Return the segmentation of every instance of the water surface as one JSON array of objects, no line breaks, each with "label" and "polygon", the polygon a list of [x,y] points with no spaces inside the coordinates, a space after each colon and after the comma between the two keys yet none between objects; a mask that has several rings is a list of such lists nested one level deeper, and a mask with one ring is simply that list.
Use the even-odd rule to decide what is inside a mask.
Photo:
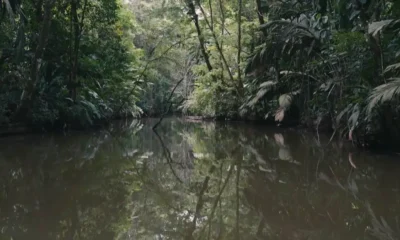
[{"label": "water surface", "polygon": [[392,240],[399,239],[400,227],[400,158],[395,155],[379,155],[356,150],[348,144],[329,140],[329,136],[241,123],[188,122],[178,119],[166,119],[155,133],[150,129],[155,120],[149,119],[140,121],[118,122],[108,129],[94,132],[75,132],[59,134],[17,136],[0,139],[0,239],[28,240],[63,239],[97,240],[120,239],[238,239],[246,240],[267,239],[341,239],[345,240],[372,239]]}]

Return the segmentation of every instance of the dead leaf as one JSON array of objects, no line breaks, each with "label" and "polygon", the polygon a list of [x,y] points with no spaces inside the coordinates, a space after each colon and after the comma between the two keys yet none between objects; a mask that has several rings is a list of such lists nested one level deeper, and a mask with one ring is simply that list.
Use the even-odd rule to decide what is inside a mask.
[{"label": "dead leaf", "polygon": [[280,122],[282,122],[284,118],[285,114],[285,110],[282,108],[280,108],[276,111],[275,116],[275,121]]}]

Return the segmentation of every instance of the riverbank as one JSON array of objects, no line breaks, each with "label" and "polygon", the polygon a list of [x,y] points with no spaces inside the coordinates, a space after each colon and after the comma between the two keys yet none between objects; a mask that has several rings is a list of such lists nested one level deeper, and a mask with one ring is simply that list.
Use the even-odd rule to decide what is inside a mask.
[{"label": "riverbank", "polygon": [[[373,140],[374,136],[367,136],[364,138],[360,138],[353,137],[353,139],[349,139],[348,136],[341,131],[333,129],[331,125],[327,124],[328,121],[320,119],[300,122],[299,120],[296,124],[280,124],[270,119],[226,119],[198,116],[171,115],[166,117],[167,118],[175,117],[191,123],[214,122],[242,122],[250,125],[261,126],[259,125],[266,126],[277,127],[281,129],[288,129],[296,131],[303,131],[312,133],[317,137],[321,134],[325,134],[330,136],[330,141],[339,139],[355,146],[360,149],[366,149],[381,152],[396,152],[397,150],[396,145],[385,145],[378,142],[380,141],[367,141],[372,138]],[[99,121],[89,126],[84,126],[77,124],[61,124],[38,126],[29,125],[18,123],[0,126],[0,137],[5,137],[15,135],[33,134],[37,133],[50,132],[89,131],[92,131],[104,128],[110,125],[110,121]],[[123,120],[144,119],[158,119],[154,117],[150,118],[125,118],[119,117],[112,120],[111,122]]]}]

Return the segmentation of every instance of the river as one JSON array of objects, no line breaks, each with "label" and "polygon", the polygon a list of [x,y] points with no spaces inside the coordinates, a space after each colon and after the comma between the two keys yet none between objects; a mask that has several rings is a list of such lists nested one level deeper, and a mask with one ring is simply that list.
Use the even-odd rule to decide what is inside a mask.
[{"label": "river", "polygon": [[350,144],[334,140],[330,142],[330,136],[244,123],[190,122],[175,118],[165,119],[155,133],[151,129],[154,119],[115,122],[109,128],[97,131],[17,136],[0,139],[0,239],[29,240],[64,239],[96,240],[121,239],[221,239],[239,239],[243,240],[270,239],[317,240],[400,239],[400,160],[397,155],[375,154],[353,148]]}]

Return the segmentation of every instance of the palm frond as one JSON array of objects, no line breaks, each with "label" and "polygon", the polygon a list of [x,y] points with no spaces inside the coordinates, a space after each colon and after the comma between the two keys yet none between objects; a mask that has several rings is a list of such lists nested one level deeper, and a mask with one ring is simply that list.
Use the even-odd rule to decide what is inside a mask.
[{"label": "palm frond", "polygon": [[261,83],[259,87],[262,88],[264,88],[269,89],[273,87],[278,83],[275,81],[265,81],[267,82],[263,82],[262,85]]},{"label": "palm frond", "polygon": [[88,114],[90,114],[94,116],[94,117],[98,119],[101,118],[101,115],[98,108],[91,102],[86,100],[81,100],[80,103],[81,103],[83,107],[84,106],[87,113]]},{"label": "palm frond", "polygon": [[256,48],[254,52],[250,57],[248,61],[247,65],[245,69],[245,73],[250,75],[254,73],[264,69],[264,66],[270,63],[273,59],[274,50],[274,46],[272,44],[268,43],[264,43]]},{"label": "palm frond", "polygon": [[4,2],[5,8],[9,16],[12,23],[14,23],[14,12],[12,8],[12,6],[9,0],[4,0]]},{"label": "palm frond", "polygon": [[303,18],[297,18],[293,20],[278,20],[269,22],[260,26],[260,30],[268,31],[271,33],[274,43],[272,48],[275,52],[279,52],[280,54],[291,55],[297,52],[297,50],[303,51],[309,55],[313,52],[319,47],[321,38],[321,31],[316,31],[310,26],[310,22],[308,18],[303,16]]},{"label": "palm frond", "polygon": [[315,81],[317,81],[317,79],[313,76],[309,74],[303,72],[299,72],[284,70],[286,71],[280,71],[281,78],[282,77],[288,77],[286,78],[295,77],[306,77],[311,79]]},{"label": "palm frond", "polygon": [[336,118],[336,124],[339,125],[344,116],[345,115],[347,114],[353,109],[354,105],[355,104],[348,104],[350,105],[346,106],[346,108],[341,111]]},{"label": "palm frond", "polygon": [[284,29],[283,33],[284,31],[286,37],[292,37],[296,36],[297,37],[304,36],[316,39],[319,39],[319,34],[311,29],[309,26],[298,21],[280,20],[276,20],[264,24],[259,27],[262,30],[274,30],[278,27],[282,27]]},{"label": "palm frond", "polygon": [[384,20],[370,23],[368,27],[368,33],[375,37],[380,32],[388,28],[395,27],[397,28],[398,26],[396,25],[400,24],[400,20],[395,20],[391,19],[393,20]]},{"label": "palm frond", "polygon": [[387,66],[385,70],[384,69],[384,74],[386,74],[390,72],[393,72],[400,71],[400,63],[395,63],[397,64],[394,64]]},{"label": "palm frond", "polygon": [[263,43],[257,47],[249,59],[245,71],[247,74],[254,75],[265,70],[267,65],[273,65],[277,60],[283,56],[291,56],[300,53],[299,56],[310,56],[321,46],[321,31],[315,31],[310,24],[310,20],[304,15],[292,20],[280,20],[270,21],[260,26],[259,29],[264,32],[267,30],[268,34],[264,34]]},{"label": "palm frond", "polygon": [[15,24],[15,14],[18,12],[22,12],[20,8],[19,7],[21,3],[21,1],[19,0],[3,0],[1,1],[0,2],[0,10],[4,10],[8,15],[12,24]]},{"label": "palm frond", "polygon": [[280,108],[284,109],[288,109],[291,105],[293,100],[292,96],[289,94],[282,94],[279,98],[279,100],[278,98]]},{"label": "palm frond", "polygon": [[380,85],[374,89],[368,98],[367,111],[368,116],[369,116],[374,108],[379,104],[391,101],[397,96],[400,94],[400,78],[392,78],[388,83]]},{"label": "palm frond", "polygon": [[283,108],[278,108],[278,109],[275,113],[275,121],[278,122],[282,122],[285,116],[285,109]]},{"label": "palm frond", "polygon": [[261,84],[260,83],[260,88],[256,94],[247,104],[248,107],[252,107],[256,105],[260,100],[261,99],[265,96],[265,94],[272,90],[274,88],[275,88],[278,83],[279,82],[273,81],[267,81]]}]

